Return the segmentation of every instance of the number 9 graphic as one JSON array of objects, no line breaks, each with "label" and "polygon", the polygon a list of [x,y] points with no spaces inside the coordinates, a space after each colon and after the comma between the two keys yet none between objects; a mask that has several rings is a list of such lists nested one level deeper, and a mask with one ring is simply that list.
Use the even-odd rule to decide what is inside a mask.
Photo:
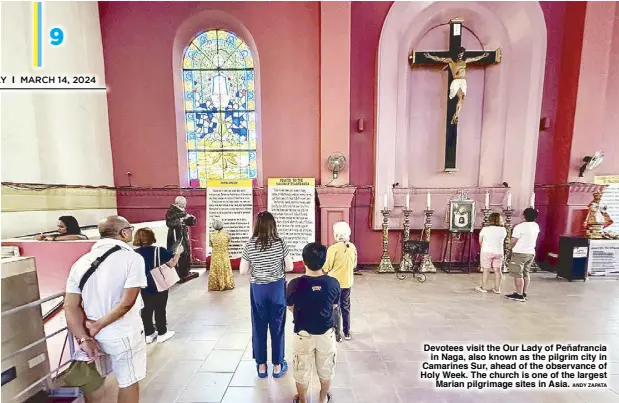
[{"label": "number 9 graphic", "polygon": [[64,33],[62,29],[58,28],[54,28],[50,30],[51,45],[54,46],[58,46],[62,44],[64,40]]}]

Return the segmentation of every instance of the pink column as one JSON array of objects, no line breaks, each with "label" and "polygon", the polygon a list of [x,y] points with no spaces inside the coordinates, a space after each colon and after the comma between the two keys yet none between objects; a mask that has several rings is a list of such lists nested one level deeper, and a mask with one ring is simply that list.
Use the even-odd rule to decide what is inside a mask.
[{"label": "pink column", "polygon": [[321,173],[320,182],[323,186],[317,188],[321,212],[321,242],[328,246],[334,242],[332,231],[333,223],[340,221],[350,222],[350,210],[352,198],[354,194],[354,188],[342,188],[328,187],[323,185],[341,185],[349,183],[349,172],[348,168],[338,174],[338,178],[334,179],[326,164],[329,156],[335,152],[341,152],[348,160],[350,155],[350,50],[351,2],[321,2],[321,34],[320,48],[321,106],[320,157]]},{"label": "pink column", "polygon": [[351,203],[355,190],[353,187],[340,188],[332,187],[319,187],[317,191],[319,199],[321,212],[321,235],[320,239],[322,244],[329,246],[335,242],[332,229],[335,222],[344,221],[350,223],[350,213]]},{"label": "pink column", "polygon": [[350,41],[351,17],[351,2],[320,2],[321,13],[320,68],[321,85],[320,83],[321,98],[320,113],[321,113],[320,152],[321,175],[320,183],[324,185],[329,183],[332,185],[349,184],[349,170],[347,169],[340,173],[337,179],[333,180],[332,174],[325,165],[330,154],[341,151],[349,160],[350,150]]}]

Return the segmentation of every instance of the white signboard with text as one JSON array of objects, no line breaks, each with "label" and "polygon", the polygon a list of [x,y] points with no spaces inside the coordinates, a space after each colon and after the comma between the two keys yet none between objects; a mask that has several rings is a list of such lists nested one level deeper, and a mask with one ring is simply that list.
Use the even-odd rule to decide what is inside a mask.
[{"label": "white signboard with text", "polygon": [[272,213],[276,219],[278,234],[287,242],[293,261],[302,261],[302,249],[308,243],[315,242],[315,178],[268,178],[268,211]]},{"label": "white signboard with text", "polygon": [[605,228],[605,231],[610,232],[619,233],[619,176],[595,176],[595,184],[606,185],[606,187],[602,194],[600,205],[607,208],[607,212],[614,222],[613,224]]},{"label": "white signboard with text", "polygon": [[207,249],[210,255],[211,251],[209,240],[210,233],[213,231],[212,222],[215,218],[221,219],[224,225],[224,230],[228,232],[231,237],[229,251],[231,259],[240,258],[245,244],[252,236],[253,228],[253,201],[252,180],[209,180],[207,183],[207,226],[206,235]]},{"label": "white signboard with text", "polygon": [[590,240],[588,264],[587,270],[590,276],[614,276],[619,275],[619,240],[609,240],[601,239],[599,240]]}]

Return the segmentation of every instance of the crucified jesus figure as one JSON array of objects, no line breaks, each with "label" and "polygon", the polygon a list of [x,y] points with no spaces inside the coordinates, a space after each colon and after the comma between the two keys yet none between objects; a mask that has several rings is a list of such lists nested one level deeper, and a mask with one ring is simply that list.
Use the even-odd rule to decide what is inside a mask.
[{"label": "crucified jesus figure", "polygon": [[457,60],[452,60],[452,58],[444,58],[435,56],[428,53],[424,53],[424,56],[432,60],[446,64],[450,69],[454,80],[450,83],[449,99],[453,99],[456,95],[458,97],[458,101],[455,112],[450,123],[454,124],[458,124],[459,113],[461,109],[463,101],[465,97],[467,88],[466,77],[466,70],[467,64],[475,62],[489,56],[489,53],[484,53],[480,56],[464,59],[466,49],[463,47],[459,47]]}]

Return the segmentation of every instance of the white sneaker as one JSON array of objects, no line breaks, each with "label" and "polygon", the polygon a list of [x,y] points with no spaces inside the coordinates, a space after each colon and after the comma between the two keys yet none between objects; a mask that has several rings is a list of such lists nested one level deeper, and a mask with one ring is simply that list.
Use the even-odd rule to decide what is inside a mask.
[{"label": "white sneaker", "polygon": [[475,288],[476,291],[484,293],[487,293],[487,290],[484,289],[479,286]]},{"label": "white sneaker", "polygon": [[154,342],[157,338],[157,332],[154,332],[152,335],[148,336],[145,337],[146,340],[146,344],[150,344]]},{"label": "white sneaker", "polygon": [[157,341],[157,343],[162,343],[168,340],[174,336],[175,335],[175,331],[167,331],[167,332],[163,334],[158,336]]}]

